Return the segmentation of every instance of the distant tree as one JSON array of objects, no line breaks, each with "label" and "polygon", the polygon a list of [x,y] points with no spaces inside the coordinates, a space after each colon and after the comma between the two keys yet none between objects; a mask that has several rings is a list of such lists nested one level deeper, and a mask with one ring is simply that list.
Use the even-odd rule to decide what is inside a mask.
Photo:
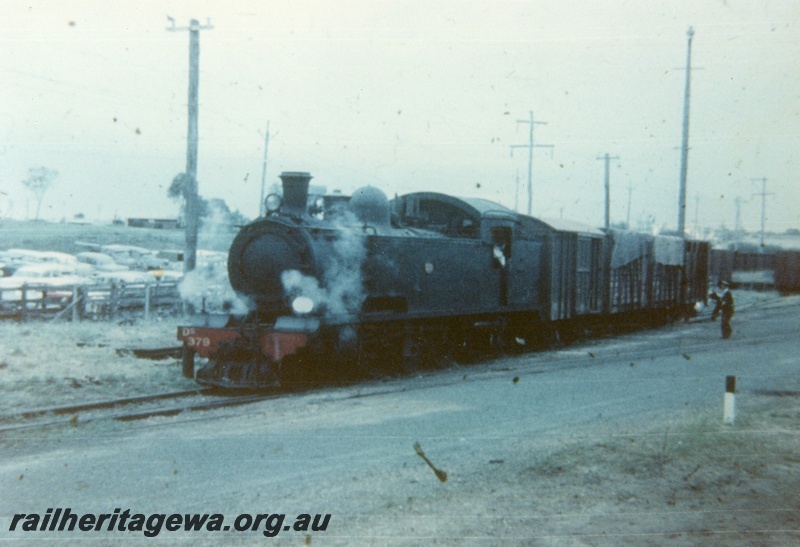
[{"label": "distant tree", "polygon": [[[167,191],[168,198],[179,201],[180,205],[178,216],[179,225],[185,226],[186,207],[185,192],[186,187],[190,180],[188,173],[180,173],[174,177]],[[202,199],[198,197],[200,201],[199,205],[202,209]]]},{"label": "distant tree", "polygon": [[174,177],[168,189],[167,194],[170,199],[184,199],[185,189],[189,179],[189,175],[185,173],[180,173]]},{"label": "distant tree", "polygon": [[28,172],[28,177],[21,182],[27,189],[33,193],[37,201],[36,214],[35,220],[39,220],[40,216],[40,209],[45,194],[53,185],[58,175],[58,171],[42,167],[37,168],[30,168]]},{"label": "distant tree", "polygon": [[[228,205],[223,199],[217,198],[204,199],[202,196],[198,196],[198,214],[201,219],[209,220],[216,224],[245,225],[249,220],[238,211],[231,211]],[[184,191],[190,177],[185,173],[180,173],[174,177],[168,189],[167,194],[169,198],[176,200],[180,200],[181,206],[179,214],[179,220],[182,225],[185,221],[185,206]]]}]

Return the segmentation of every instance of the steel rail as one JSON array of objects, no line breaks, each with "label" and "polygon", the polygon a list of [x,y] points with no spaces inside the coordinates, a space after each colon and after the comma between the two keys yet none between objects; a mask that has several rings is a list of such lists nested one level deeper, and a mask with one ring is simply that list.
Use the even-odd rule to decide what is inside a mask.
[{"label": "steel rail", "polygon": [[[159,416],[174,416],[183,413],[244,405],[276,398],[299,392],[286,390],[234,396],[228,395],[218,388],[198,388],[198,389],[67,406],[33,410],[1,417],[3,421],[28,419],[48,414],[61,415],[72,414],[72,419],[42,423],[22,424],[0,428],[0,433],[18,430],[70,424],[75,425],[104,420],[127,421],[141,420]],[[553,369],[570,369],[587,367],[598,358],[626,361],[673,356],[686,359],[689,353],[720,346],[717,340],[682,344],[677,347],[647,347],[624,350],[586,347],[586,356],[558,358],[558,350],[554,350],[555,355],[541,355],[537,358],[536,353],[524,353],[483,361],[487,367],[482,370],[473,370],[479,375],[493,375],[512,371],[522,376],[537,374]],[[220,393],[224,398],[185,405],[100,416],[77,420],[78,413],[172,399]],[[727,342],[726,347],[749,346],[785,338],[786,333],[774,333],[752,339],[734,340]],[[408,389],[407,384],[397,388],[387,387],[384,382],[376,391],[366,393],[360,392],[346,395],[336,400],[344,400],[390,394]],[[423,386],[418,385],[415,389],[422,389],[446,386],[456,382],[450,378],[441,377]],[[742,306],[746,309],[779,309],[772,300]],[[371,382],[346,384],[350,387],[368,387]],[[494,368],[491,361],[505,361]],[[572,351],[585,349],[579,346],[573,346]],[[430,371],[438,375],[443,369]],[[346,387],[331,385],[322,387]],[[794,311],[787,307],[787,312]],[[458,382],[464,381],[460,376]]]},{"label": "steel rail", "polygon": [[160,400],[177,398],[197,395],[208,394],[214,390],[211,388],[197,388],[197,389],[163,393],[102,401],[58,407],[52,407],[25,411],[10,415],[0,416],[2,420],[12,420],[27,419],[47,414],[61,415],[115,407],[143,403]]}]

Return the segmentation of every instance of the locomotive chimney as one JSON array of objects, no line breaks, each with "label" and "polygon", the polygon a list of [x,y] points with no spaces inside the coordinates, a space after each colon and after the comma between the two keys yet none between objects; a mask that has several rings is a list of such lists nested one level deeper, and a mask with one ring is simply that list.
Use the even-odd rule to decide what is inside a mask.
[{"label": "locomotive chimney", "polygon": [[307,205],[309,184],[312,177],[308,172],[283,172],[280,176],[282,181],[283,193],[283,209],[289,213],[298,214],[303,214],[307,212]]}]

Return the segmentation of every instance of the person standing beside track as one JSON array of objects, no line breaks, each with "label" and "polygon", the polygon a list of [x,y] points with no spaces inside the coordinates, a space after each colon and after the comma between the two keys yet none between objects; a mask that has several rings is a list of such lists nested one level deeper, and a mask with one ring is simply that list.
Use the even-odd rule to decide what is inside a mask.
[{"label": "person standing beside track", "polygon": [[728,283],[724,281],[719,281],[718,286],[722,291],[721,296],[715,292],[711,294],[710,298],[716,302],[716,306],[712,313],[711,320],[714,321],[717,317],[721,315],[721,331],[723,339],[729,339],[732,333],[731,319],[735,311],[734,299],[732,293],[730,292]]}]

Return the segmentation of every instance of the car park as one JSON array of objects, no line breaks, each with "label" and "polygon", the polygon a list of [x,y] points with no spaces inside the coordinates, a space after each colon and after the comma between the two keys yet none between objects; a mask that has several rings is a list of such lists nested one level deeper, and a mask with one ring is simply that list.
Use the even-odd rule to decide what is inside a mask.
[{"label": "car park", "polygon": [[3,302],[19,302],[24,300],[28,302],[42,302],[46,299],[57,299],[71,298],[73,287],[91,285],[93,281],[89,278],[79,275],[75,266],[67,264],[47,263],[21,265],[11,276],[0,279],[0,290]]},{"label": "car park", "polygon": [[99,284],[112,284],[119,285],[142,284],[151,284],[156,282],[156,278],[148,272],[129,270],[124,271],[104,272],[98,272],[95,276],[95,281]]},{"label": "car park", "polygon": [[157,252],[146,248],[135,246],[114,244],[100,246],[100,252],[110,255],[113,260],[119,264],[125,265],[131,269],[148,270],[163,268],[169,266],[169,260],[158,258]]},{"label": "car park", "polygon": [[121,264],[116,263],[110,255],[103,253],[88,251],[77,253],[76,257],[79,262],[85,264],[90,265],[97,272],[107,272],[128,271],[127,267]]}]

